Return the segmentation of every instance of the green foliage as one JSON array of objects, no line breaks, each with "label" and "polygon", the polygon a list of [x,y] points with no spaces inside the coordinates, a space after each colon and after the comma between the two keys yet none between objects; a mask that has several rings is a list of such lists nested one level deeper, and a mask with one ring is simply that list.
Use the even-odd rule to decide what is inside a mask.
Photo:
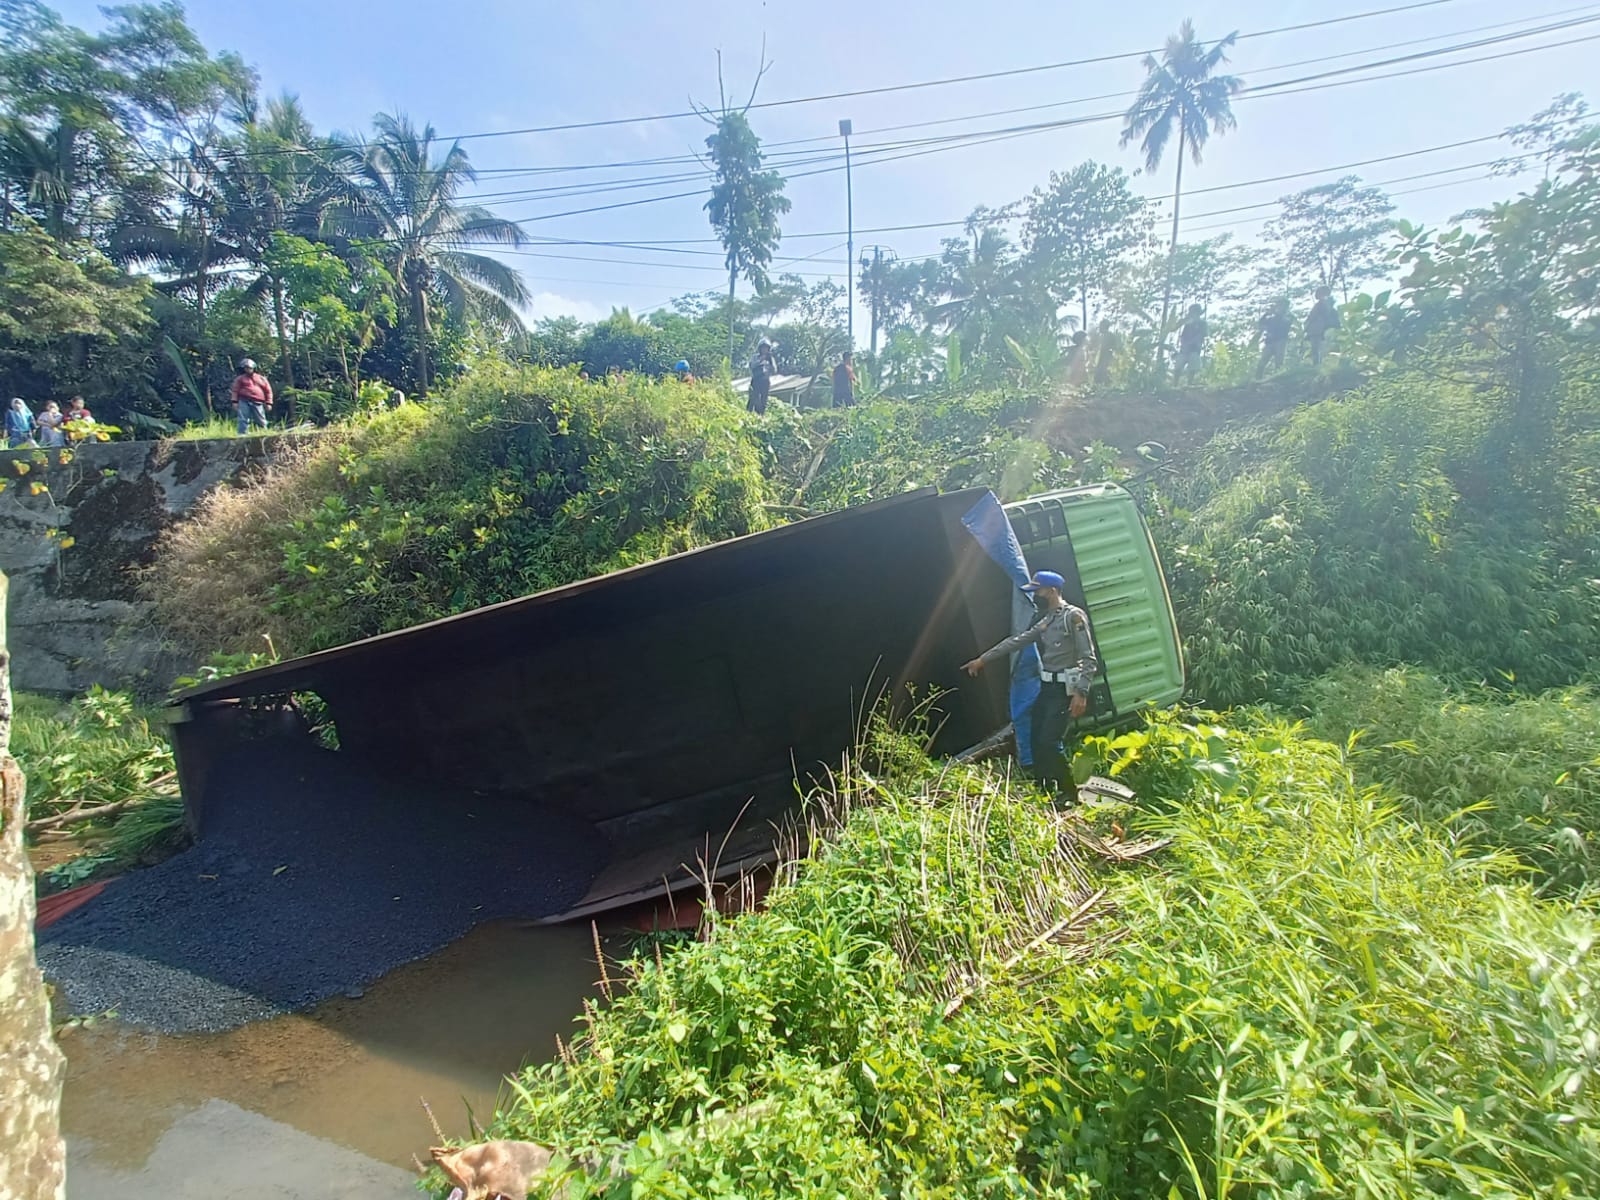
[{"label": "green foliage", "polygon": [[[1064,849],[1057,817],[992,771],[935,768],[908,738],[887,739],[812,804],[813,851],[779,881],[763,914],[714,922],[701,941],[664,957],[626,963],[626,990],[585,1014],[582,1034],[559,1062],[527,1070],[511,1084],[492,1132],[560,1146],[574,1174],[606,1174],[613,1155],[634,1180],[606,1179],[603,1195],[839,1195],[1340,1197],[1590,1195],[1600,1184],[1600,1120],[1591,1093],[1595,923],[1590,915],[1500,884],[1497,863],[1460,857],[1441,839],[1401,818],[1379,792],[1355,786],[1336,749],[1277,723],[1230,729],[1172,719],[1088,748],[1100,765],[1136,782],[1158,814],[1135,819],[1141,830],[1173,838],[1159,869],[1096,867]],[[1101,887],[1106,900],[1077,922],[1061,922]]]},{"label": "green foliage", "polygon": [[[298,653],[549,588],[762,528],[766,491],[755,446],[741,434],[747,417],[730,402],[692,388],[630,376],[617,383],[584,384],[571,371],[514,368],[487,360],[451,392],[432,403],[385,411],[307,448],[303,458],[251,489],[222,494],[176,533],[151,580],[166,628],[212,649],[241,650],[254,647],[264,626],[284,653]],[[245,621],[226,630],[211,620],[219,606],[244,612]],[[208,619],[195,623],[198,596]]]},{"label": "green foliage", "polygon": [[1359,734],[1350,760],[1359,779],[1380,785],[1403,802],[1418,821],[1438,823],[1464,844],[1511,850],[1528,866],[1543,894],[1569,894],[1600,881],[1600,701],[1587,691],[1576,689],[1511,701],[1487,690],[1463,691],[1415,671],[1348,669],[1312,683],[1300,698],[1311,713],[1310,726],[1333,739]]},{"label": "green foliage", "polygon": [[657,375],[665,374],[677,357],[662,331],[656,325],[636,320],[626,308],[614,310],[608,318],[593,325],[577,344],[575,360],[595,378],[603,376],[613,369]]},{"label": "green foliage", "polygon": [[1235,442],[1219,443],[1220,464],[1201,463],[1168,497],[1174,508],[1158,532],[1187,649],[1193,689],[1211,703],[1234,703],[1279,695],[1287,680],[1314,677],[1341,663],[1418,664],[1450,677],[1537,690],[1582,679],[1600,648],[1600,589],[1596,588],[1595,510],[1579,488],[1554,512],[1514,487],[1493,465],[1498,448],[1479,393],[1414,377],[1377,384],[1338,403],[1324,403],[1298,412],[1258,450],[1241,456]]},{"label": "green foliage", "polygon": [[1049,187],[1035,189],[1027,201],[1023,240],[1035,273],[1058,305],[1079,307],[1079,329],[1088,329],[1090,301],[1105,296],[1129,258],[1150,246],[1153,221],[1148,200],[1134,192],[1124,171],[1088,161],[1066,173],[1052,172]]},{"label": "green foliage", "polygon": [[1394,205],[1380,188],[1361,185],[1358,176],[1350,175],[1330,183],[1317,185],[1283,198],[1281,214],[1266,225],[1263,236],[1281,246],[1282,271],[1280,277],[1262,280],[1272,291],[1308,294],[1319,284],[1334,289],[1347,301],[1351,287],[1385,275],[1385,261]]},{"label": "green foliage", "polygon": [[29,819],[39,819],[133,800],[131,805],[113,814],[87,817],[84,822],[67,822],[62,828],[75,830],[109,825],[109,834],[97,843],[97,851],[107,862],[132,863],[173,844],[182,837],[182,803],[173,780],[174,760],[165,736],[152,727],[151,718],[137,710],[129,696],[95,687],[87,694],[68,703],[21,693],[16,699],[11,749],[26,775]]},{"label": "green foliage", "polygon": [[721,111],[714,118],[715,130],[704,140],[715,176],[705,208],[712,226],[724,248],[729,277],[727,321],[730,359],[733,353],[732,309],[737,278],[742,275],[758,292],[766,290],[769,264],[780,240],[779,219],[793,207],[784,193],[784,179],[779,172],[766,168],[760,140],[751,127],[744,109],[730,109],[724,99]]},{"label": "green foliage", "polygon": [[978,485],[992,487],[1007,500],[1079,481],[1073,461],[1028,434],[1029,419],[1037,412],[1034,402],[994,390],[931,399],[914,405],[879,400],[848,409],[804,413],[774,408],[759,428],[768,448],[770,467],[783,501],[815,510],[831,510],[931,484],[945,490]]},{"label": "green foliage", "polygon": [[0,387],[8,396],[49,394],[81,386],[85,395],[97,399],[105,394],[104,382],[96,379],[128,344],[149,335],[152,324],[146,301],[150,291],[148,283],[124,275],[86,242],[52,240],[40,227],[23,216],[10,229],[0,229]]},{"label": "green foliage", "polygon": [[415,345],[416,386],[424,394],[431,383],[428,346],[434,304],[448,310],[459,323],[472,315],[503,329],[520,330],[521,321],[514,308],[529,297],[518,273],[497,259],[464,250],[463,245],[521,246],[527,238],[520,226],[481,207],[459,203],[456,197],[477,178],[467,153],[457,142],[438,157],[433,126],[416,127],[404,116],[381,114],[374,120],[377,134],[351,163],[354,192],[337,210],[347,232],[387,246],[388,272],[407,307],[418,335]]}]

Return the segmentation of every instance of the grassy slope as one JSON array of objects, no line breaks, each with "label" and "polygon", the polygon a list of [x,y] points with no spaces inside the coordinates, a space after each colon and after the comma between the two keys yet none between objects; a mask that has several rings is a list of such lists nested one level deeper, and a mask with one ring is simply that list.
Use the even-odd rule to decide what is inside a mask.
[{"label": "grassy slope", "polygon": [[1347,668],[1311,683],[1299,697],[1313,729],[1340,742],[1357,732],[1351,761],[1360,780],[1388,787],[1417,821],[1434,823],[1464,843],[1510,850],[1524,864],[1541,894],[1573,895],[1600,882],[1600,699],[1581,687],[1511,700],[1486,688],[1460,689],[1416,670]]},{"label": "grassy slope", "polygon": [[[1402,818],[1386,795],[1354,784],[1335,747],[1260,719],[1238,729],[1167,722],[1094,750],[1139,784],[1146,810],[1137,826],[1175,839],[1156,864],[1111,869],[1064,849],[1052,814],[993,770],[942,770],[902,740],[884,738],[825,804],[843,822],[773,894],[768,912],[720,923],[711,938],[664,958],[631,963],[629,990],[589,1016],[585,1033],[562,1062],[523,1073],[495,1130],[580,1151],[621,1152],[638,1196],[1034,1195],[1481,1196],[1600,1194],[1600,1119],[1594,1099],[1595,920],[1590,912],[1539,902],[1504,876],[1504,863],[1462,857],[1445,839]],[[1100,888],[1094,919],[1057,945],[1031,942]],[[754,1103],[759,1117],[706,1121],[707,1112]]]}]

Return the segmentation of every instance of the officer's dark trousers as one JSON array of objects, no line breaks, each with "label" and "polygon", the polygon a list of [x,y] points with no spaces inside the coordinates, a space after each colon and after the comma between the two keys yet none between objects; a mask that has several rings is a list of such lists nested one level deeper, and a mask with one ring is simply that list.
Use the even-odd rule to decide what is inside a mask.
[{"label": "officer's dark trousers", "polygon": [[1069,708],[1071,697],[1066,683],[1043,683],[1039,696],[1031,710],[1030,738],[1032,757],[1032,774],[1042,783],[1057,790],[1065,790],[1070,784],[1070,767],[1064,756],[1062,743],[1070,718]]}]

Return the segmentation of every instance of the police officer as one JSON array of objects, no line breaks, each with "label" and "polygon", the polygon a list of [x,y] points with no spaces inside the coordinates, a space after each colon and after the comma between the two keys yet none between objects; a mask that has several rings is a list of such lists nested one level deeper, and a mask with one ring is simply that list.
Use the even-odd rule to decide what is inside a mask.
[{"label": "police officer", "polygon": [[1066,602],[1062,594],[1065,581],[1059,573],[1040,570],[1022,590],[1033,594],[1044,616],[1027,629],[1007,639],[963,665],[968,674],[975,677],[989,663],[1034,644],[1038,646],[1041,658],[1041,692],[1031,711],[1030,734],[1034,775],[1042,782],[1055,789],[1067,788],[1071,774],[1061,745],[1070,718],[1082,717],[1087,711],[1090,689],[1099,667],[1086,612]]}]

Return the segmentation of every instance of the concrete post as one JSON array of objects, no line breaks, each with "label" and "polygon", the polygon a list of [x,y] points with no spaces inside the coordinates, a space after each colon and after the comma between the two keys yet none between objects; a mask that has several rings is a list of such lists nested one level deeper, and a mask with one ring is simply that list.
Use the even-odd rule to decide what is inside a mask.
[{"label": "concrete post", "polygon": [[65,1157],[58,1126],[64,1059],[52,1035],[50,1012],[34,950],[35,893],[33,872],[22,839],[26,818],[24,776],[9,753],[12,707],[4,619],[7,584],[0,574],[0,1098],[0,1200],[62,1200],[65,1194]]}]

